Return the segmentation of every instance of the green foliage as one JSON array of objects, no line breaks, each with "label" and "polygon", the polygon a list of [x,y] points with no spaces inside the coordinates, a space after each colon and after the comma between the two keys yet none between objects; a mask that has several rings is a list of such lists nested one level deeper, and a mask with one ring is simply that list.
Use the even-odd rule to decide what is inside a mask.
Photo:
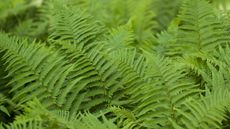
[{"label": "green foliage", "polygon": [[229,127],[230,115],[230,86],[230,50],[228,1],[210,0],[101,0],[2,0],[0,6],[0,98],[0,129],[7,129],[130,129],[225,129]]}]

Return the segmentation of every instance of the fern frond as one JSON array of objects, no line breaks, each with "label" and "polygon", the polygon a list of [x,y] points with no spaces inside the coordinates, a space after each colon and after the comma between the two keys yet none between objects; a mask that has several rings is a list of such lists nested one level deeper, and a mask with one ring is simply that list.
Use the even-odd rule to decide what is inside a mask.
[{"label": "fern frond", "polygon": [[214,86],[214,87],[219,85],[221,82],[221,86],[225,86],[228,82],[229,80],[228,76],[228,72],[226,71],[227,67],[227,66],[224,61],[219,60],[218,58],[213,55],[219,55],[214,51],[212,55],[210,54],[201,53],[191,54],[178,59],[179,63],[182,66],[180,67],[184,67],[188,70],[186,70],[190,75],[191,77],[195,78],[200,85],[200,88],[204,89],[207,85],[210,88]]},{"label": "fern frond", "polygon": [[58,39],[63,40],[67,40],[80,44],[86,44],[91,42],[97,39],[101,34],[103,30],[102,26],[97,22],[90,16],[80,9],[73,8],[69,7],[66,6],[68,5],[62,5],[66,3],[65,2],[57,1],[55,1],[53,5],[54,6],[53,11],[50,15],[51,17],[51,21],[50,25],[51,31],[50,39],[54,39],[54,40]]},{"label": "fern frond", "polygon": [[111,52],[111,51],[107,54],[109,55],[108,57],[112,60],[113,58],[114,64],[117,64],[120,69],[124,70],[124,71],[128,69],[128,68],[127,69],[125,67],[129,67],[129,70],[130,69],[137,74],[142,78],[145,78],[145,74],[147,65],[145,57],[141,54],[134,48],[122,48]]},{"label": "fern frond", "polygon": [[[13,126],[22,125],[27,125],[29,124],[25,124],[29,121],[34,121],[35,123],[38,121],[40,125],[39,127],[43,127],[44,129],[55,128],[65,128],[72,129],[84,128],[94,129],[92,128],[101,129],[112,129],[117,127],[113,122],[112,120],[107,119],[104,115],[100,115],[99,117],[93,114],[87,112],[83,113],[72,114],[68,111],[62,110],[52,110],[50,111],[45,108],[37,99],[33,99],[32,101],[27,102],[24,106],[24,114],[17,116],[15,121],[9,125]],[[31,129],[34,125],[30,125]]]},{"label": "fern frond", "polygon": [[[7,36],[1,35],[1,40],[0,47],[6,50],[5,55],[1,58],[5,61],[6,69],[9,73],[6,75],[14,78],[7,84],[11,87],[11,92],[13,95],[13,101],[17,102],[19,105],[36,97],[47,107],[54,109],[61,109],[70,110],[71,114],[79,111],[80,110],[90,109],[93,107],[107,102],[113,93],[109,94],[107,93],[109,88],[114,86],[120,88],[118,81],[116,80],[119,76],[115,71],[114,67],[105,60],[102,55],[96,52],[102,48],[96,47],[86,53],[83,51],[79,51],[70,44],[63,47],[63,51],[67,49],[66,53],[69,53],[67,59],[57,52],[40,44],[17,41]],[[69,60],[76,61],[76,63],[70,63]]]},{"label": "fern frond", "polygon": [[201,96],[201,100],[189,99],[184,104],[187,110],[175,109],[176,111],[177,112],[182,115],[182,116],[178,122],[177,122],[180,127],[183,128],[192,128],[190,129],[201,128],[205,129],[214,128],[221,128],[222,122],[225,118],[225,113],[224,115],[225,109],[225,107],[229,105],[229,90],[228,90],[224,88],[220,88],[215,90],[211,93],[207,94],[207,96]]},{"label": "fern frond", "polygon": [[[124,86],[124,90],[121,92],[124,92],[127,96],[132,96],[134,93],[139,92],[140,88],[146,86],[144,85],[148,85],[148,82],[152,79],[145,74],[147,69],[147,66],[146,59],[142,54],[138,53],[136,49],[134,48],[122,48],[124,49],[119,49],[108,53],[107,56],[108,59],[113,61],[111,62],[118,67],[117,68],[117,69],[119,73],[121,73],[120,83]],[[128,98],[126,98],[127,100],[123,102],[127,102],[131,101],[131,104],[133,101],[133,104],[135,103],[132,99],[132,101]],[[120,103],[119,101],[112,101],[113,104]],[[132,108],[133,105],[126,105]]]},{"label": "fern frond", "polygon": [[123,26],[122,26],[115,29],[113,29],[110,31],[110,35],[108,37],[108,41],[106,41],[107,51],[113,51],[119,49],[130,47],[131,47],[132,44],[133,46],[134,40],[134,34],[132,30],[129,26],[128,24]]},{"label": "fern frond", "polygon": [[155,0],[152,5],[152,8],[156,14],[156,20],[158,24],[158,25],[155,31],[157,32],[160,31],[167,29],[167,27],[168,27],[170,23],[177,14],[178,12],[178,7],[180,7],[181,0]]},{"label": "fern frond", "polygon": [[230,48],[229,45],[225,45],[227,46],[219,46],[217,50],[215,50],[213,56],[218,60],[224,64],[220,65],[225,68],[229,66],[230,65],[229,61],[230,63],[230,57],[229,56],[230,52]]},{"label": "fern frond", "polygon": [[6,102],[7,102],[7,99],[5,97],[5,95],[4,97],[1,93],[0,96],[0,112],[2,112],[7,115],[10,116],[9,112],[6,106],[2,105]]},{"label": "fern frond", "polygon": [[110,107],[111,112],[114,113],[116,117],[114,118],[116,118],[118,127],[120,127],[124,129],[135,128],[140,128],[141,126],[137,124],[139,124],[138,121],[132,112],[126,109],[119,107],[111,106],[113,107]]},{"label": "fern frond", "polygon": [[57,97],[60,95],[65,94],[65,92],[61,92],[66,85],[67,76],[71,71],[73,67],[66,62],[62,56],[48,48],[43,45],[34,43],[28,43],[26,40],[22,41],[12,38],[11,38],[6,35],[1,34],[0,48],[4,51],[5,49],[5,55],[1,58],[5,61],[6,69],[8,72],[8,76],[12,77],[12,80],[7,85],[12,88],[10,92],[14,95],[13,96],[12,100],[18,103],[18,105],[23,103],[36,97],[45,105],[49,107],[50,106],[58,105],[57,101],[58,101]]},{"label": "fern frond", "polygon": [[104,117],[102,117],[103,121],[104,122],[99,121],[98,118],[93,115],[89,113],[84,114],[80,115],[80,117],[78,123],[77,122],[75,127],[78,128],[93,129],[117,129],[117,127],[112,121],[107,119]]},{"label": "fern frond", "polygon": [[178,27],[177,28],[178,24],[178,21],[176,20],[174,20],[170,25],[167,31],[160,31],[162,32],[156,35],[157,39],[156,40],[157,44],[155,45],[153,51],[154,49],[154,52],[160,55],[170,57],[179,56],[182,54],[178,53],[179,50],[180,49],[174,46],[176,43],[177,39]]},{"label": "fern frond", "polygon": [[65,111],[70,109],[76,111],[75,104],[79,106],[78,98],[73,96],[78,95],[75,93],[80,93],[85,96],[83,96],[82,105],[78,109],[94,109],[93,107],[97,106],[101,106],[100,108],[104,107],[111,102],[114,98],[113,98],[117,93],[121,93],[123,86],[120,82],[119,84],[120,73],[118,73],[115,66],[113,66],[111,62],[107,60],[104,54],[100,53],[103,49],[103,45],[97,43],[93,43],[84,47],[77,44],[73,44],[66,42],[59,42],[57,46],[66,56],[69,62],[74,65],[73,71],[68,78],[71,80],[75,80],[81,78],[77,84],[79,88],[74,88],[71,90],[77,90],[73,94],[65,98],[70,98],[63,104]]},{"label": "fern frond", "polygon": [[179,26],[178,39],[177,41],[178,43],[177,47],[181,47],[181,50],[185,50],[188,52],[198,52],[200,51],[205,52],[209,52],[214,49],[219,45],[223,45],[224,44],[229,43],[229,39],[227,35],[227,33],[222,22],[218,19],[216,14],[214,10],[211,5],[207,2],[203,0],[196,0],[192,1],[185,1],[181,8],[179,18],[181,21],[181,25]]},{"label": "fern frond", "polygon": [[137,101],[138,105],[133,111],[138,120],[142,126],[150,128],[170,127],[171,126],[168,118],[173,118],[171,119],[177,120],[178,114],[175,113],[174,108],[181,108],[184,101],[188,98],[193,97],[197,97],[200,92],[202,92],[194,82],[188,78],[183,73],[183,69],[179,69],[168,59],[162,58],[158,56],[154,57],[153,55],[149,55],[147,59],[149,66],[147,70],[148,74],[152,77],[150,84],[143,87],[137,92],[133,94],[134,101]]},{"label": "fern frond", "polygon": [[17,122],[11,123],[11,124],[6,126],[6,129],[46,129],[42,124],[42,122],[38,120],[27,120],[23,122]]},{"label": "fern frond", "polygon": [[[153,29],[157,27],[157,22],[155,21],[154,20],[155,15],[153,11],[152,9],[151,11],[151,4],[154,2],[150,0],[146,0],[148,1],[130,1],[129,4],[130,18],[133,25],[133,27],[135,35],[135,39],[140,43],[141,43],[144,41],[148,41],[152,39],[154,37]],[[143,24],[144,23],[146,24]]]}]

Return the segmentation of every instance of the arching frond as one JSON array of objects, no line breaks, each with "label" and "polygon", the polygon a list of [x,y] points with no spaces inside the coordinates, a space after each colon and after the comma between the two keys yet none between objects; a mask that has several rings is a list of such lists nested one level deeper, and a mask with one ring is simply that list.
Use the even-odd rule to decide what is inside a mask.
[{"label": "arching frond", "polygon": [[181,8],[180,14],[179,17],[181,24],[179,27],[178,38],[177,43],[177,47],[181,48],[182,51],[187,49],[187,52],[198,52],[200,51],[205,52],[209,52],[214,49],[219,45],[223,45],[224,44],[229,43],[229,39],[227,35],[227,33],[222,22],[218,19],[216,14],[214,10],[211,5],[207,2],[203,0],[195,0],[193,1],[185,1]]},{"label": "arching frond", "polygon": [[[176,112],[177,112],[183,116],[177,122],[180,126],[180,128],[187,128],[191,129],[200,128],[204,129],[215,128],[220,128],[222,124],[222,120],[226,119],[225,118],[225,113],[224,115],[225,109],[225,107],[229,105],[229,90],[228,90],[224,88],[221,88],[217,89],[211,93],[208,93],[207,96],[201,96],[200,102],[199,100],[191,99],[189,99],[184,103],[186,110],[176,109],[175,108]],[[177,128],[176,126],[173,127]]]},{"label": "arching frond", "polygon": [[142,125],[149,128],[153,128],[170,127],[170,123],[167,118],[170,118],[177,120],[179,115],[174,112],[174,108],[182,108],[182,103],[188,98],[192,97],[196,97],[201,91],[195,83],[190,80],[186,76],[183,72],[183,69],[178,69],[170,60],[162,58],[158,56],[154,57],[153,55],[149,55],[147,59],[149,65],[147,74],[149,74],[152,79],[149,85],[142,87],[140,91],[135,94],[134,100],[138,102],[138,106],[134,110],[135,114],[139,121],[143,122]]},{"label": "arching frond", "polygon": [[[124,92],[127,95],[131,97],[133,94],[134,93],[138,92],[140,89],[141,88],[148,84],[149,79],[147,75],[145,74],[147,67],[147,65],[145,57],[143,55],[139,54],[135,48],[122,48],[124,49],[119,49],[108,53],[108,57],[107,58],[113,61],[113,64],[117,66],[117,69],[120,74],[121,74],[120,83],[123,84],[124,88],[124,90],[120,93]],[[126,98],[126,101],[123,102],[130,102],[129,98]],[[113,101],[114,104],[118,102],[119,103],[121,102],[117,101]],[[131,105],[125,105],[127,106],[134,107]],[[133,100],[131,101],[134,105],[135,102],[132,102]]]},{"label": "arching frond", "polygon": [[[98,106],[103,109],[108,104],[114,99],[118,101],[124,96],[122,92],[123,84],[119,82],[120,78],[120,73],[117,72],[116,67],[112,65],[111,60],[110,62],[102,52],[103,50],[103,45],[96,43],[83,47],[76,44],[75,45],[67,42],[61,42],[57,43],[59,48],[62,52],[62,53],[66,54],[67,60],[74,65],[74,69],[71,73],[69,77],[70,80],[77,80],[75,79],[80,78],[78,85],[82,88],[85,98],[85,99],[80,109],[92,109],[92,107]],[[73,108],[75,104],[79,105],[75,99],[79,98],[71,98],[77,94],[82,89],[76,89],[75,94],[71,95],[69,101],[62,101],[66,103],[63,105],[67,111],[70,108],[75,110],[77,108]]]},{"label": "arching frond", "polygon": [[102,26],[89,15],[87,14],[82,10],[78,8],[71,8],[71,6],[67,7],[63,1],[55,1],[53,4],[53,13],[52,11],[50,15],[51,17],[51,24],[50,22],[51,28],[51,33],[50,38],[53,39],[69,40],[75,43],[82,44],[86,44],[91,42],[97,39],[101,34],[103,30]]},{"label": "arching frond", "polygon": [[43,45],[34,43],[29,43],[25,40],[21,41],[14,38],[11,38],[6,35],[1,34],[1,38],[0,45],[1,50],[6,52],[2,58],[4,60],[8,74],[7,76],[12,77],[12,80],[8,84],[11,88],[11,92],[13,95],[13,101],[15,101],[19,104],[23,103],[37,96],[45,105],[49,106],[53,105],[55,101],[57,96],[61,94],[60,90],[65,84],[66,77],[73,67],[63,60],[63,57],[59,56],[59,55]]},{"label": "arching frond", "polygon": [[113,122],[113,121],[108,119],[103,115],[97,116],[87,112],[84,113],[72,114],[68,111],[60,110],[49,111],[36,99],[33,100],[28,102],[24,105],[24,114],[22,115],[17,116],[15,121],[12,123],[8,125],[6,125],[7,129],[16,128],[29,129],[27,128],[36,129],[40,129],[61,128],[76,129],[80,128],[89,129],[117,129],[117,127]]}]

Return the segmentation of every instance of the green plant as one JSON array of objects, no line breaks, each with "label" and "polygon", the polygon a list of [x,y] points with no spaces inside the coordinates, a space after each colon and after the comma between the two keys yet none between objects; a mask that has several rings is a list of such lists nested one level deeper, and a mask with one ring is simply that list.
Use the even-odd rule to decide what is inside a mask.
[{"label": "green plant", "polygon": [[2,0],[0,7],[0,74],[0,129],[131,129],[225,129],[229,128],[230,114],[230,86],[230,60],[229,15],[227,6],[219,7],[229,1],[208,0],[116,0],[12,0]]}]

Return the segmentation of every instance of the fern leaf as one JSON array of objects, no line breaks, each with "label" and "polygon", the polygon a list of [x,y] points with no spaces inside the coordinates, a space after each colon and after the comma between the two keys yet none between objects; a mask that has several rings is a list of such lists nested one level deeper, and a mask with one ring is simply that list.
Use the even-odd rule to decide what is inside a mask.
[{"label": "fern leaf", "polygon": [[[134,93],[134,100],[137,101],[138,105],[134,110],[134,112],[139,121],[143,122],[142,124],[149,128],[157,128],[159,124],[164,127],[170,127],[169,117],[174,120],[178,119],[175,113],[174,108],[182,108],[182,105],[186,100],[188,98],[197,96],[201,91],[195,83],[190,83],[191,80],[187,80],[183,73],[183,69],[178,70],[168,58],[155,57],[151,55],[148,55],[148,58],[147,58],[149,66],[147,72],[152,76],[153,80],[151,80],[149,84],[141,88],[139,92]],[[153,121],[150,119],[154,119]]]},{"label": "fern leaf", "polygon": [[203,0],[197,0],[193,1],[185,1],[181,8],[181,12],[180,13],[179,18],[181,21],[182,26],[179,26],[178,39],[178,43],[180,43],[183,50],[190,50],[187,52],[197,52],[201,51],[204,52],[208,52],[213,49],[217,47],[218,45],[222,45],[229,42],[228,41],[227,33],[226,31],[223,24],[218,18],[210,4],[207,2]]},{"label": "fern leaf", "polygon": [[181,123],[181,126],[185,128],[202,128],[207,129],[212,127],[219,128],[220,128],[222,124],[222,120],[226,119],[224,117],[225,106],[227,106],[229,102],[228,103],[229,97],[229,91],[224,88],[219,88],[221,89],[217,89],[210,94],[204,97],[201,97],[201,101],[198,101],[194,99],[190,99],[185,102],[185,107],[186,105],[187,110],[183,111],[178,109],[175,110],[180,114],[182,115],[182,116],[178,123],[182,122]]},{"label": "fern leaf", "polygon": [[81,44],[79,43],[85,44],[89,43],[95,40],[96,40],[97,36],[100,34],[102,29],[100,25],[94,22],[93,21],[92,17],[85,14],[82,10],[78,9],[74,9],[70,7],[65,7],[62,5],[66,3],[59,1],[55,1],[53,5],[54,7],[54,12],[50,14],[52,18],[51,25],[52,34],[50,35],[50,39],[55,39],[59,38],[62,40],[69,40],[75,43]]},{"label": "fern leaf", "polygon": [[6,129],[29,129],[27,128],[34,129],[46,129],[44,128],[46,127],[42,126],[42,122],[37,120],[28,120],[23,122],[18,123],[20,122],[16,123],[16,122],[6,126]]}]

